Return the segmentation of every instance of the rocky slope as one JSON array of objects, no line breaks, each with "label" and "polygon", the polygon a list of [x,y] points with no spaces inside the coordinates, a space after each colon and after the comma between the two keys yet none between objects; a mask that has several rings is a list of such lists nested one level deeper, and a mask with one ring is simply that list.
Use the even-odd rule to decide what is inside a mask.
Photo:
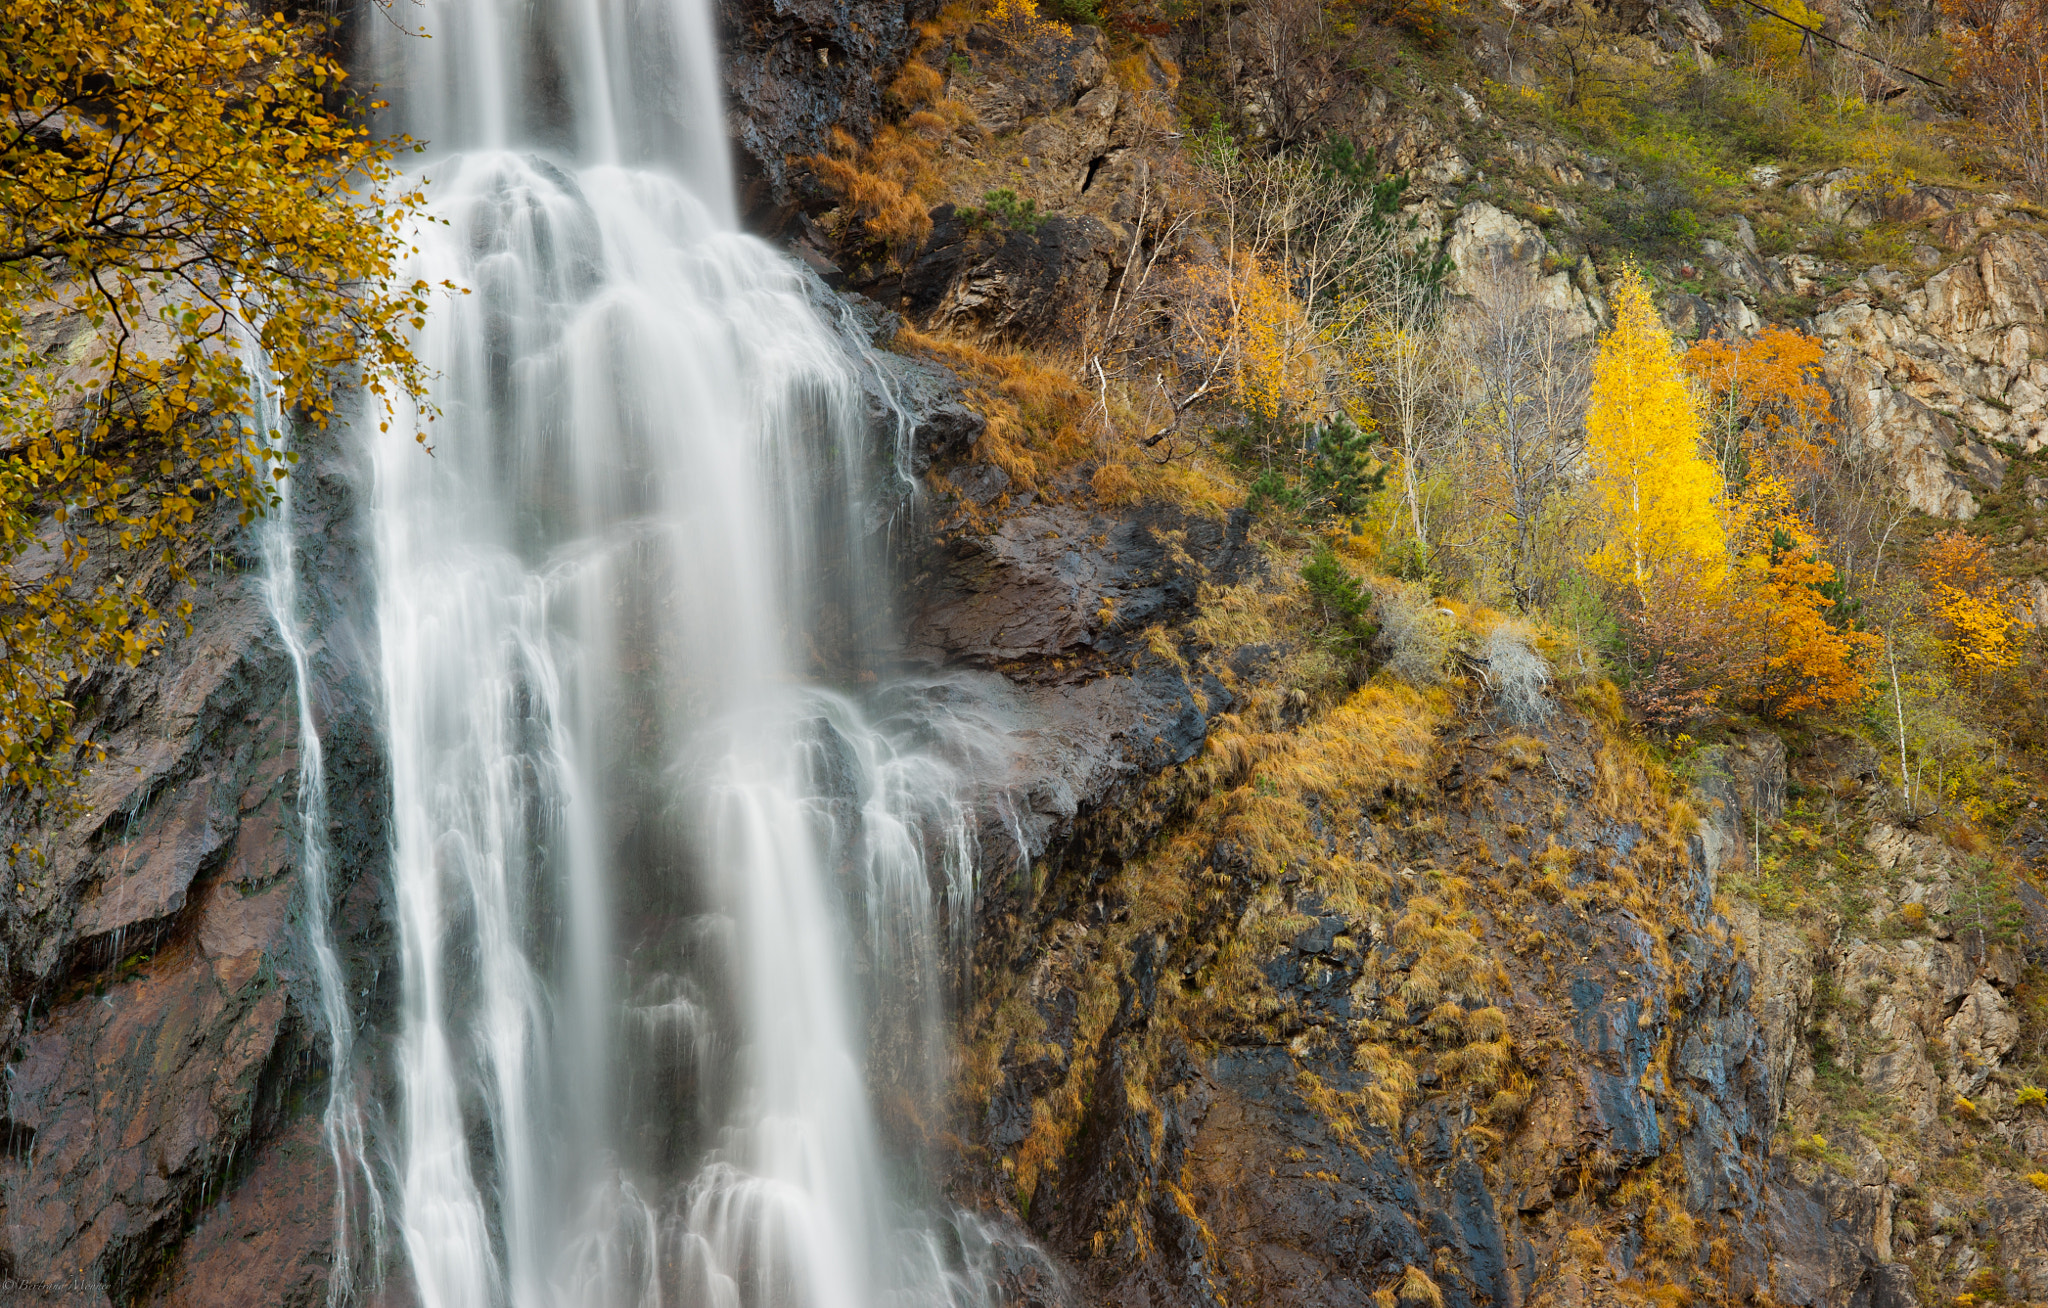
[{"label": "rocky slope", "polygon": [[[2048,928],[2039,892],[2012,865],[1896,825],[1880,768],[1848,741],[1805,742],[1789,783],[1784,745],[1767,735],[1704,757],[1681,797],[1607,775],[1626,744],[1595,711],[1517,733],[1501,721],[1480,666],[1428,712],[1352,702],[1304,722],[1288,677],[1301,626],[1241,630],[1219,585],[1162,642],[1222,710],[1201,757],[1151,779],[1135,775],[987,905],[964,1047],[961,1194],[1012,1212],[1077,1267],[1082,1298],[1112,1302],[1545,1302],[1703,1298],[1820,1305],[2039,1299],[2044,1195],[2034,962]],[[1686,334],[1789,322],[1818,336],[1847,439],[1918,513],[1963,520],[1995,511],[2018,570],[2032,572],[2048,330],[2048,230],[2014,197],[1832,170],[1803,177],[1761,167],[1745,183],[1758,219],[1908,251],[1893,265],[1760,242],[1748,217],[1671,260],[1667,321]],[[972,27],[922,49],[978,123],[940,145],[947,188],[930,238],[900,274],[850,262],[844,274],[932,330],[1085,351],[1158,262],[1204,258],[1198,240],[1163,249],[1143,215],[1169,198],[1183,148],[1158,111],[1202,52],[1182,32],[1116,59],[1098,32],[1024,42]],[[1606,317],[1602,272],[1574,214],[1647,183],[1612,162],[1500,116],[1464,88],[1398,72],[1398,58],[1352,97],[1355,140],[1408,179],[1403,217],[1450,262],[1449,289],[1468,296],[1512,270],[1588,333]],[[1256,6],[1235,27],[1239,85],[1277,105],[1272,29]],[[994,234],[961,213],[999,183],[1050,217]],[[1708,49],[1724,39],[1709,14],[1663,8],[1662,36]],[[1451,958],[1481,978],[1459,990],[1412,976]],[[966,499],[1003,474],[971,463],[951,478]],[[1431,962],[1447,923],[1477,942]]]}]

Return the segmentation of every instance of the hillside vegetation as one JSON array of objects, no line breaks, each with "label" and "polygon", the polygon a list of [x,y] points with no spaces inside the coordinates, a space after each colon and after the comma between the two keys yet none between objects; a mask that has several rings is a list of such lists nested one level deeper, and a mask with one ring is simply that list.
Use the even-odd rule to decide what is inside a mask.
[{"label": "hillside vegetation", "polygon": [[[1259,579],[1207,586],[1191,622],[1127,632],[1104,600],[1103,640],[1223,692],[1203,754],[1148,784],[1014,887],[978,956],[961,1091],[966,1185],[1080,1258],[1098,1290],[1121,1301],[1830,1302],[1897,1293],[1928,1303],[2048,1300],[2039,973],[2043,643],[2033,596],[2037,374],[2048,337],[2035,288],[2004,353],[1928,326],[1977,390],[1961,404],[1917,384],[1850,323],[1912,314],[2044,234],[2027,90],[2042,58],[2030,11],[1780,6],[1070,5],[1033,11],[1007,1],[941,12],[890,92],[899,117],[815,160],[810,237],[850,282],[910,317],[897,345],[958,369],[992,423],[981,445],[930,480],[970,536],[1034,499],[1250,517]],[[1928,415],[1924,448],[1875,421],[1854,370],[1874,366]],[[1467,1162],[1501,1207],[1510,1275],[1475,1230]],[[1325,1216],[1407,1203],[1415,1221]]]}]

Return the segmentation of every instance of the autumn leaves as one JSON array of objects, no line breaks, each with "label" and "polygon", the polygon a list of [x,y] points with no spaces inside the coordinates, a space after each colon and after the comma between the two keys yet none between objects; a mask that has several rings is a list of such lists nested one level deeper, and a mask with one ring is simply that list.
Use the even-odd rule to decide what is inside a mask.
[{"label": "autumn leaves", "polygon": [[389,285],[417,190],[387,188],[395,142],[378,141],[353,118],[341,68],[325,51],[320,26],[210,0],[0,0],[0,565],[36,554],[49,562],[8,572],[0,606],[0,785],[60,789],[90,748],[74,737],[73,682],[89,668],[143,659],[165,632],[158,604],[191,565],[210,505],[226,499],[252,515],[267,504],[282,456],[221,416],[250,413],[249,384],[235,348],[235,317],[261,338],[283,405],[312,422],[325,420],[346,388],[420,387],[425,378],[407,343],[428,288]]},{"label": "autumn leaves", "polygon": [[1607,523],[1605,538],[1587,561],[1594,572],[1611,583],[1632,585],[1640,597],[1666,578],[1684,576],[1706,590],[1720,587],[1726,571],[1727,539],[1717,508],[1722,485],[1717,470],[1700,456],[1700,425],[1692,393],[1639,275],[1624,272],[1613,304],[1615,321],[1597,356],[1586,424],[1588,458]]},{"label": "autumn leaves", "polygon": [[[1834,615],[1836,579],[1788,478],[1812,457],[1819,424],[1826,420],[1825,394],[1811,376],[1819,348],[1806,339],[1777,329],[1736,345],[1708,339],[1681,357],[1656,314],[1647,285],[1631,271],[1622,275],[1613,299],[1614,326],[1601,342],[1586,418],[1588,470],[1599,499],[1601,524],[1586,566],[1612,589],[1627,638],[1632,706],[1648,720],[1675,727],[1726,705],[1777,717],[1853,703],[1865,695],[1877,640]],[[1717,410],[1723,419],[1719,441],[1707,440],[1705,416]]]}]

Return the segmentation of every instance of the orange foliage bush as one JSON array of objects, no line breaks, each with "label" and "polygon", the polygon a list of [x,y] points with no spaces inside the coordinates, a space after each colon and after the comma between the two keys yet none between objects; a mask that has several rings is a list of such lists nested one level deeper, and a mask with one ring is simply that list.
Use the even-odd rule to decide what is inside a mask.
[{"label": "orange foliage bush", "polygon": [[1881,640],[1830,621],[1836,602],[1827,592],[1836,579],[1834,567],[1822,557],[1819,542],[1793,511],[1781,484],[1768,483],[1762,497],[1765,507],[1751,527],[1753,547],[1744,601],[1737,614],[1743,631],[1734,643],[1747,657],[1745,689],[1750,706],[1767,716],[1782,719],[1812,710],[1845,707],[1861,701],[1868,691],[1870,672]]},{"label": "orange foliage bush", "polygon": [[1654,577],[1639,595],[1625,594],[1620,616],[1633,667],[1627,697],[1631,710],[1651,724],[1672,730],[1701,720],[1725,706],[1744,708],[1777,720],[1859,704],[1869,691],[1879,638],[1829,621],[1836,602],[1825,591],[1836,575],[1804,527],[1788,516],[1769,523],[1760,552],[1747,559],[1731,584],[1719,591],[1700,588],[1683,576]]},{"label": "orange foliage bush", "polygon": [[1957,80],[1973,117],[1985,124],[2035,190],[2048,195],[2048,0],[1942,0],[1942,10],[1954,22],[1952,40],[1957,58]]}]

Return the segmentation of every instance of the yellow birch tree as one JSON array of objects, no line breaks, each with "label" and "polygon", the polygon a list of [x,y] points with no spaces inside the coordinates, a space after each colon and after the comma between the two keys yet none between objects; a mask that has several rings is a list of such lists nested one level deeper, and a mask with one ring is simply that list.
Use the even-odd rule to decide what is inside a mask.
[{"label": "yellow birch tree", "polygon": [[1595,361],[1586,422],[1588,459],[1594,487],[1603,512],[1603,541],[1587,562],[1593,572],[1611,584],[1631,586],[1643,598],[1652,580],[1684,572],[1703,588],[1718,589],[1726,574],[1728,555],[1726,533],[1716,507],[1723,485],[1714,464],[1700,455],[1700,417],[1693,391],[1680,369],[1671,335],[1659,322],[1647,287],[1634,269],[1623,272],[1612,301],[1616,321],[1602,341]]}]

